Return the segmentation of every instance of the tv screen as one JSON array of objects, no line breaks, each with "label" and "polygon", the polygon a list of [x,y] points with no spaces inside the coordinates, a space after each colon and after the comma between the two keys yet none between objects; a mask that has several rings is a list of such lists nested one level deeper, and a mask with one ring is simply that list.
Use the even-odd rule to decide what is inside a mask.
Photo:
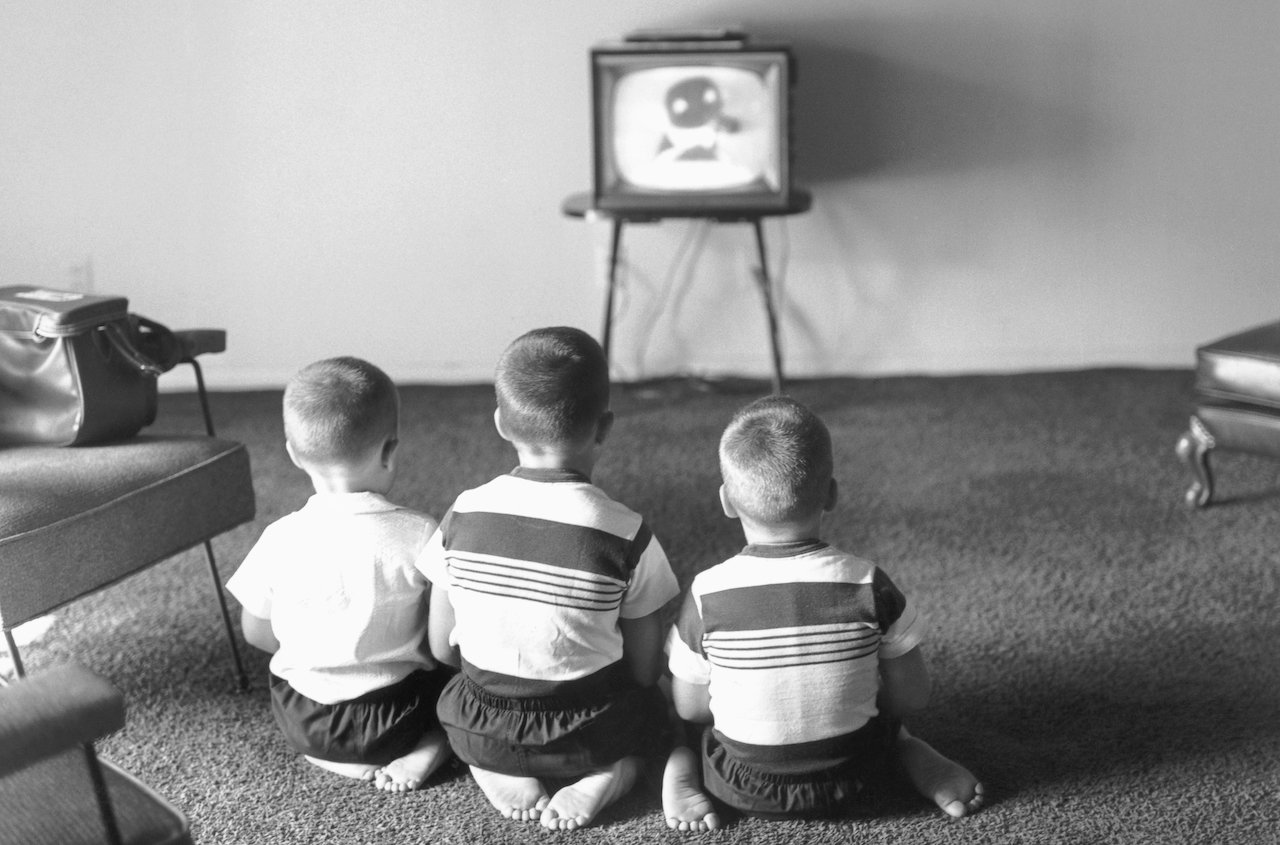
[{"label": "tv screen", "polygon": [[790,198],[790,94],[793,78],[791,53],[783,46],[755,46],[743,40],[712,42],[626,43],[592,49],[594,149],[594,203],[599,209],[669,211],[683,213],[785,208]]}]

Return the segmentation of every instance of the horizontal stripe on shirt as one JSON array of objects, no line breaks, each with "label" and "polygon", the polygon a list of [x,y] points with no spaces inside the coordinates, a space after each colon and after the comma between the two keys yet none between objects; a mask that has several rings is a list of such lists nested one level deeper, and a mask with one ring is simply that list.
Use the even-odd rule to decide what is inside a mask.
[{"label": "horizontal stripe on shirt", "polygon": [[852,618],[875,619],[875,599],[872,583],[806,582],[751,585],[705,593],[702,597],[702,615],[707,633],[725,630],[736,631],[797,628],[846,623]]},{"label": "horizontal stripe on shirt", "polygon": [[626,582],[588,572],[565,570],[517,560],[476,559],[455,552],[449,559],[448,569],[451,579],[451,587],[491,595],[589,611],[612,611],[620,607],[627,586]]},{"label": "horizontal stripe on shirt", "polygon": [[531,517],[482,511],[454,511],[447,516],[443,527],[446,547],[452,555],[493,559],[515,559],[614,578],[627,582],[649,540],[648,530],[637,521],[635,537],[620,536],[597,528]]},{"label": "horizontal stripe on shirt", "polygon": [[703,639],[703,648],[712,665],[730,669],[761,669],[849,661],[875,655],[880,643],[880,631],[873,626],[863,623],[810,626],[799,628],[762,630],[748,634],[733,632],[709,632]]}]

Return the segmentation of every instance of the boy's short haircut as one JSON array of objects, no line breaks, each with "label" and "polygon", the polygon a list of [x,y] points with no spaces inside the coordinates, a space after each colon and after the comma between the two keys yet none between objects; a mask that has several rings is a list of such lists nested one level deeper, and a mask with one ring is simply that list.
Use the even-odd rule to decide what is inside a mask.
[{"label": "boy's short haircut", "polygon": [[495,390],[502,424],[508,436],[518,442],[551,445],[574,442],[588,435],[608,410],[610,385],[607,360],[598,342],[582,330],[569,327],[550,327],[529,331],[511,343],[500,358],[495,374]]},{"label": "boy's short haircut", "polygon": [[398,430],[399,400],[396,386],[386,373],[371,363],[355,357],[335,357],[310,364],[297,373],[285,387],[283,405],[286,437],[299,460],[325,464],[345,463],[365,458],[372,449],[379,449],[387,439],[396,437]]},{"label": "boy's short haircut", "polygon": [[807,517],[822,510],[826,504],[833,470],[831,437],[824,422],[805,406],[786,396],[769,396],[749,404],[737,413],[724,432],[719,447],[721,474],[729,499],[741,515],[762,523],[781,523]]}]

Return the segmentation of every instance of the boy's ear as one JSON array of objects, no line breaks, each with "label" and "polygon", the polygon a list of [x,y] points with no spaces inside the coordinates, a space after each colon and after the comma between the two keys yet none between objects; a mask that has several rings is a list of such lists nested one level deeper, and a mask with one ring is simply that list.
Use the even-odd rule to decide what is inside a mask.
[{"label": "boy's ear", "polygon": [[605,441],[610,433],[616,418],[613,411],[607,410],[602,415],[597,424],[595,437],[594,440],[597,445],[602,445]]},{"label": "boy's ear", "polygon": [[824,512],[829,512],[833,511],[837,503],[839,497],[838,490],[838,483],[833,477],[830,481],[830,485],[826,500],[823,508]]},{"label": "boy's ear", "polygon": [[297,456],[291,442],[286,438],[285,447],[286,445],[286,451],[292,463],[300,469],[304,469]]},{"label": "boy's ear", "polygon": [[719,497],[724,515],[731,519],[738,519],[739,515],[734,506],[727,493],[725,486],[722,484],[719,488]]},{"label": "boy's ear", "polygon": [[501,410],[499,407],[495,407],[494,414],[494,424],[498,433],[503,440],[511,441],[512,439],[507,432],[504,427],[501,414]]},{"label": "boy's ear", "polygon": [[380,458],[383,467],[389,467],[399,445],[399,441],[397,437],[389,437],[383,444]]}]

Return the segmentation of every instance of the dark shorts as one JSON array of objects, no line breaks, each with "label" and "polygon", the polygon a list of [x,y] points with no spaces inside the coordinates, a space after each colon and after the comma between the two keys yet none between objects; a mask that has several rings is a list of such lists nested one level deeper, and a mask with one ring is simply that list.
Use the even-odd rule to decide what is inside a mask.
[{"label": "dark shorts", "polygon": [[877,718],[855,734],[851,742],[854,752],[848,760],[836,766],[801,772],[778,772],[740,760],[717,738],[710,727],[703,730],[702,741],[703,785],[715,799],[746,815],[766,819],[789,819],[831,816],[843,811],[871,777],[883,777],[887,773],[900,722]]},{"label": "dark shorts", "polygon": [[385,765],[414,749],[425,734],[439,727],[436,717],[436,702],[451,673],[441,669],[433,671],[418,670],[397,683],[378,689],[352,700],[331,704],[319,703],[294,690],[287,682],[272,674],[270,681],[273,714],[286,739],[295,750],[318,759],[334,762]]},{"label": "dark shorts", "polygon": [[463,673],[450,680],[439,698],[438,715],[456,756],[466,764],[502,774],[541,778],[575,778],[608,766],[627,756],[665,756],[670,746],[670,726],[666,717],[666,701],[657,687],[641,688],[632,686],[585,702],[552,697],[510,698],[490,694]]}]

